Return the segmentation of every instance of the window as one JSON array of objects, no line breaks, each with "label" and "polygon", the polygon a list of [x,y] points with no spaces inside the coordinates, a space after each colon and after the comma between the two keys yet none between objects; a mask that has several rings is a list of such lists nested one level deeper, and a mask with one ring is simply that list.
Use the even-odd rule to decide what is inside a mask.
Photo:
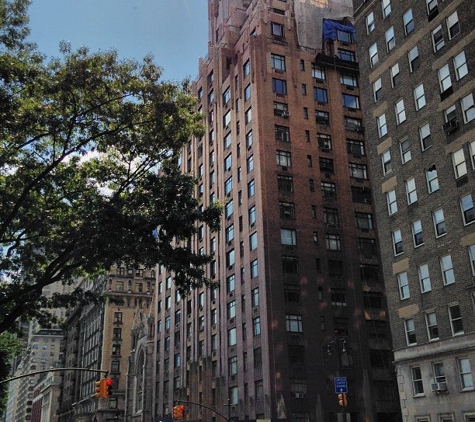
[{"label": "window", "polygon": [[334,306],[346,306],[346,293],[344,289],[332,288],[331,289],[331,304]]},{"label": "window", "polygon": [[328,101],[328,97],[327,90],[322,88],[315,87],[314,90],[314,101],[316,101],[320,104],[326,104]]},{"label": "window", "polygon": [[271,31],[272,35],[279,38],[283,38],[284,36],[284,25],[273,22],[271,24]]},{"label": "window", "polygon": [[356,212],[355,215],[355,226],[360,229],[367,230],[373,229],[373,218],[372,214],[366,213],[362,213]]},{"label": "window", "polygon": [[336,196],[336,187],[335,183],[329,182],[321,182],[321,189],[323,197],[328,198],[335,198]]},{"label": "window", "polygon": [[252,130],[246,134],[246,146],[249,150],[251,148],[253,143],[253,139]]},{"label": "window", "polygon": [[360,109],[360,105],[359,98],[358,96],[346,94],[342,94],[342,102],[343,106],[351,110],[353,110]]},{"label": "window", "polygon": [[237,333],[236,328],[232,328],[228,330],[228,346],[232,346],[236,345],[237,341]]},{"label": "window", "polygon": [[442,209],[439,209],[433,212],[433,218],[434,226],[436,237],[440,237],[446,234],[446,227],[444,214]]},{"label": "window", "polygon": [[233,185],[233,179],[231,175],[225,182],[225,193],[226,195],[230,195],[232,191]]},{"label": "window", "polygon": [[452,156],[452,161],[454,169],[455,177],[456,179],[461,177],[467,174],[467,167],[464,154],[463,148],[461,148],[453,153]]},{"label": "window", "polygon": [[411,227],[413,236],[414,246],[414,247],[418,247],[424,243],[423,241],[422,224],[421,220],[417,220],[417,221],[412,222]]},{"label": "window", "polygon": [[374,12],[370,12],[366,18],[366,24],[367,34],[370,34],[373,30],[374,32],[375,27]]},{"label": "window", "polygon": [[274,115],[284,117],[288,117],[288,105],[285,103],[274,102]]},{"label": "window", "polygon": [[228,220],[230,218],[233,213],[233,201],[232,199],[228,201],[225,206],[225,216]]},{"label": "window", "polygon": [[251,73],[251,64],[248,59],[242,67],[242,72],[244,77],[245,77]]},{"label": "window", "polygon": [[369,52],[370,66],[373,67],[379,62],[378,52],[377,43],[375,43],[369,47]]},{"label": "window", "polygon": [[457,11],[456,11],[450,15],[447,19],[446,22],[448,30],[449,35],[449,39],[453,38],[461,32]]},{"label": "window", "polygon": [[338,209],[334,208],[324,208],[324,223],[329,227],[335,228],[339,227],[339,220]]},{"label": "window", "polygon": [[251,98],[251,86],[249,83],[244,89],[244,100],[247,101]]},{"label": "window", "polygon": [[427,171],[426,169],[426,179],[428,187],[428,190],[429,194],[436,192],[439,188],[438,176],[436,167],[435,166],[431,166]]},{"label": "window", "polygon": [[409,65],[410,67],[410,71],[413,72],[419,68],[420,62],[418,50],[418,46],[416,46],[410,50],[408,54]]},{"label": "window", "polygon": [[381,78],[378,78],[373,84],[373,97],[375,102],[376,102],[381,99],[383,95],[382,86],[382,82]]},{"label": "window", "polygon": [[408,9],[403,15],[403,20],[405,32],[406,35],[410,34],[414,29],[414,22],[412,9]]},{"label": "window", "polygon": [[431,282],[428,265],[427,264],[423,264],[419,266],[418,267],[418,274],[421,288],[421,292],[424,293],[430,291],[431,291]]},{"label": "window", "polygon": [[447,64],[438,70],[438,75],[440,90],[441,94],[449,90],[452,86],[451,78],[450,76],[449,65]]},{"label": "window", "polygon": [[328,158],[320,157],[319,160],[319,167],[321,172],[325,173],[329,173],[333,174],[334,172],[334,164],[333,160]]},{"label": "window", "polygon": [[396,45],[395,40],[394,29],[395,28],[391,27],[385,32],[386,46],[387,52],[388,52],[392,51],[395,47]]},{"label": "window", "polygon": [[278,166],[287,167],[291,167],[291,153],[287,151],[278,150],[277,152],[276,150],[276,163]]},{"label": "window", "polygon": [[352,74],[346,74],[342,73],[340,76],[340,82],[341,84],[346,86],[349,89],[353,88],[358,86],[358,80],[356,75]]},{"label": "window", "polygon": [[410,318],[411,319],[406,319],[404,322],[405,327],[406,339],[407,345],[413,345],[417,344],[416,336],[416,332],[414,319]]},{"label": "window", "polygon": [[281,244],[284,245],[292,246],[296,246],[296,230],[290,229],[282,229],[280,230],[281,234]]},{"label": "window", "polygon": [[393,88],[397,85],[399,78],[400,73],[399,70],[399,64],[397,63],[391,67],[390,70],[391,85]]},{"label": "window", "polygon": [[419,136],[421,144],[421,147],[423,151],[427,149],[432,146],[432,141],[431,136],[430,127],[428,123],[425,124],[419,128]]},{"label": "window", "polygon": [[275,125],[275,139],[278,141],[286,142],[290,142],[290,132],[289,127],[280,125]]},{"label": "window", "polygon": [[289,256],[283,256],[282,258],[283,270],[284,274],[289,274],[294,275],[298,274],[298,259],[297,257]]},{"label": "window", "polygon": [[248,183],[248,198],[250,198],[254,196],[255,192],[255,182],[256,181],[252,180]]},{"label": "window", "polygon": [[396,194],[395,190],[392,190],[388,192],[387,191],[386,195],[388,210],[388,214],[391,215],[395,214],[398,210],[397,202],[396,198]]},{"label": "window", "polygon": [[473,379],[472,377],[470,364],[469,359],[465,358],[461,358],[459,359],[458,360],[458,365],[462,390],[473,390],[474,388]]},{"label": "window", "polygon": [[344,119],[344,125],[346,130],[351,131],[362,132],[364,129],[362,125],[362,120],[358,118],[354,118],[345,116]]},{"label": "window", "polygon": [[302,316],[300,315],[286,315],[286,328],[287,332],[297,332],[299,333],[303,332],[303,325]]},{"label": "window", "polygon": [[400,299],[403,300],[407,299],[410,297],[410,293],[409,289],[407,272],[402,272],[404,273],[399,273],[397,276],[399,293],[400,295]]},{"label": "window", "polygon": [[236,301],[234,300],[228,303],[227,304],[227,318],[230,319],[235,317],[236,315]]},{"label": "window", "polygon": [[303,117],[304,119],[308,119],[309,117],[308,111],[308,107],[303,107]]},{"label": "window", "polygon": [[235,253],[234,248],[226,253],[226,266],[229,268],[233,266],[235,262]]},{"label": "window", "polygon": [[349,163],[350,177],[356,179],[367,180],[368,177],[367,172],[367,166],[363,164],[355,163]]},{"label": "window", "polygon": [[381,2],[383,18],[384,18],[388,17],[391,12],[391,0],[382,0]]},{"label": "window", "polygon": [[455,71],[456,79],[459,80],[468,74],[468,70],[465,53],[463,50],[462,52],[455,56],[453,60],[453,63]]},{"label": "window", "polygon": [[417,202],[417,193],[416,189],[415,180],[414,178],[409,178],[411,179],[406,180],[405,184],[406,188],[407,203],[410,204]]},{"label": "window", "polygon": [[285,61],[285,56],[280,55],[273,53],[271,53],[271,63],[272,69],[274,69],[280,71],[284,71],[286,70]]},{"label": "window", "polygon": [[442,362],[434,362],[433,365],[434,381],[437,383],[442,382],[446,382],[446,379],[444,366]]},{"label": "window", "polygon": [[287,86],[286,81],[281,79],[273,78],[272,80],[273,92],[277,94],[283,95],[287,94]]},{"label": "window", "polygon": [[433,31],[432,29],[432,41],[434,52],[438,52],[440,50],[445,46],[445,42],[444,37],[442,25],[438,25]]},{"label": "window", "polygon": [[252,227],[253,227],[256,221],[256,208],[254,205],[249,208],[248,212],[249,226]]},{"label": "window", "polygon": [[332,148],[331,135],[327,134],[319,133],[317,133],[317,140],[319,148],[324,152],[329,152]]},{"label": "window", "polygon": [[324,111],[317,110],[315,113],[316,123],[320,125],[328,126],[329,124],[329,113]]},{"label": "window", "polygon": [[326,78],[325,72],[324,68],[315,64],[312,64],[312,77],[316,79],[318,80],[316,81],[324,81]]},{"label": "window", "polygon": [[251,297],[252,307],[257,307],[259,304],[259,288],[254,288],[251,292]]},{"label": "window", "polygon": [[252,118],[252,109],[250,106],[245,112],[245,124],[249,124],[251,122]]},{"label": "window", "polygon": [[231,111],[228,111],[223,117],[223,127],[228,127],[231,121]]},{"label": "window", "polygon": [[426,317],[426,323],[427,327],[428,337],[430,341],[439,339],[439,334],[437,321],[436,314],[435,312],[430,312],[425,315]]},{"label": "window", "polygon": [[475,245],[470,245],[468,248],[471,265],[472,271],[472,275],[474,275],[475,277]]},{"label": "window", "polygon": [[350,44],[352,41],[352,37],[350,32],[337,29],[337,37],[338,41],[339,41],[346,44]]},{"label": "window", "polygon": [[449,315],[452,331],[453,336],[457,335],[465,333],[464,332],[463,323],[460,309],[459,305],[453,305],[449,306]]},{"label": "window", "polygon": [[426,0],[427,6],[427,12],[429,16],[429,20],[434,17],[438,14],[438,0]]},{"label": "window", "polygon": [[471,194],[469,194],[463,197],[462,197],[460,202],[461,204],[461,208],[463,216],[463,220],[465,225],[472,223],[475,219],[475,210],[474,205],[473,198]]},{"label": "window", "polygon": [[346,140],[347,144],[347,152],[357,158],[361,157],[365,155],[365,148],[364,141],[358,140],[348,139]]},{"label": "window", "polygon": [[[376,251],[377,253],[376,243],[375,239],[365,238],[357,238],[358,249],[360,256],[366,259],[372,259],[377,256]],[[370,267],[374,269],[374,266],[365,266],[366,269],[361,269],[363,276],[364,274],[363,280],[369,280],[378,281],[378,273],[375,268],[374,271],[370,271]]]},{"label": "window", "polygon": [[394,254],[395,256],[400,254],[403,253],[402,235],[400,229],[399,229],[392,232],[392,238]]},{"label": "window", "polygon": [[443,284],[446,285],[454,284],[455,280],[453,265],[451,255],[447,255],[440,258],[440,263],[443,279]]},{"label": "window", "polygon": [[461,108],[462,110],[464,123],[467,123],[475,119],[475,110],[473,94],[471,92],[470,94],[461,99]]},{"label": "window", "polygon": [[278,175],[278,188],[279,192],[284,193],[294,192],[293,191],[293,180],[292,176],[280,175]]},{"label": "window", "polygon": [[250,271],[251,279],[258,277],[258,259],[254,260],[250,263]]},{"label": "window", "polygon": [[396,120],[397,124],[400,124],[406,120],[406,114],[405,110],[404,99],[400,99],[395,105]]},{"label": "window", "polygon": [[387,126],[386,117],[384,113],[376,118],[377,122],[378,134],[379,138],[381,138],[387,134]]},{"label": "window", "polygon": [[412,376],[413,388],[414,395],[419,395],[424,394],[423,382],[422,375],[420,367],[412,367],[411,372],[412,372]]},{"label": "window", "polygon": [[254,162],[253,157],[252,155],[248,157],[246,161],[247,165],[247,172],[249,173],[253,171],[254,167]]},{"label": "window", "polygon": [[225,158],[224,163],[224,165],[225,171],[229,171],[231,169],[232,165],[232,155],[230,154]]},{"label": "window", "polygon": [[410,145],[410,141],[409,139],[405,139],[400,143],[401,159],[402,163],[404,164],[410,161],[412,157],[411,156]]},{"label": "window", "polygon": [[225,105],[229,102],[231,98],[230,87],[229,87],[224,91],[223,96],[223,104]]},{"label": "window", "polygon": [[287,302],[291,302],[296,303],[300,302],[300,286],[291,284],[288,284],[284,285],[284,293],[285,301]]},{"label": "window", "polygon": [[327,233],[325,237],[327,250],[336,251],[341,251],[341,239],[340,235],[337,234]]},{"label": "window", "polygon": [[227,243],[231,242],[234,238],[234,226],[232,223],[230,226],[226,227],[225,232],[225,237]]},{"label": "window", "polygon": [[355,52],[350,50],[338,49],[338,58],[342,60],[348,61],[355,62],[356,60]]},{"label": "window", "polygon": [[391,172],[392,168],[391,161],[391,154],[389,149],[381,154],[382,165],[383,175],[386,175]]},{"label": "window", "polygon": [[260,335],[261,334],[260,317],[257,317],[253,319],[253,335],[256,336]]},{"label": "window", "polygon": [[423,84],[419,84],[414,90],[414,97],[416,110],[420,110],[421,109],[426,105],[426,101],[425,96]]}]

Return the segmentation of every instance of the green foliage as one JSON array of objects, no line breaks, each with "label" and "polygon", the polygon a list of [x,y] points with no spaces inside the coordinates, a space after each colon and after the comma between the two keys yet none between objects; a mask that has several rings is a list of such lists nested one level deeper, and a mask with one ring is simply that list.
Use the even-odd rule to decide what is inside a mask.
[{"label": "green foliage", "polygon": [[176,286],[184,293],[197,286],[214,284],[205,277],[204,267],[212,257],[193,252],[187,245],[198,225],[205,224],[217,231],[221,207],[216,205],[203,209],[194,197],[195,180],[179,171],[179,155],[184,144],[191,136],[202,134],[201,116],[195,111],[195,102],[186,80],[179,84],[160,81],[161,69],[147,56],[142,62],[119,60],[115,51],[92,53],[85,47],[73,52],[65,43],[61,48],[61,58],[47,62],[35,49],[23,42],[27,32],[26,0],[0,0],[0,153],[0,310],[0,333],[12,328],[18,317],[45,317],[41,307],[54,307],[82,297],[81,292],[67,296],[43,297],[42,288],[54,282],[71,283],[75,278],[105,272],[113,263],[132,263],[150,268],[159,263],[174,273]]},{"label": "green foliage", "polygon": [[[10,333],[6,332],[0,334],[0,380],[5,379],[9,375],[10,369],[10,363],[9,363],[12,358],[17,357],[21,354],[22,348],[22,343],[17,337]],[[8,390],[8,384],[0,384],[0,411],[5,408],[6,404],[6,394]]]}]

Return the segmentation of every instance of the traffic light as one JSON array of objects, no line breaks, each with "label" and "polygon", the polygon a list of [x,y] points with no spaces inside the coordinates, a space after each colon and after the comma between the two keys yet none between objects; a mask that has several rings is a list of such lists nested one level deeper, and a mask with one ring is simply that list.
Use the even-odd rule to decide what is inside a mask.
[{"label": "traffic light", "polygon": [[182,419],[184,416],[185,410],[185,406],[183,405],[177,405],[173,407],[173,411],[172,416],[173,414],[173,419]]},{"label": "traffic light", "polygon": [[105,380],[106,389],[106,393],[105,397],[111,396],[112,394],[112,386],[113,382],[112,379],[108,378],[106,379]]},{"label": "traffic light", "polygon": [[94,397],[97,398],[101,398],[102,396],[102,380],[100,380],[95,382],[95,393]]},{"label": "traffic light", "polygon": [[347,400],[347,394],[345,393],[342,393],[338,394],[338,401],[339,405],[343,407],[346,407],[348,403]]}]

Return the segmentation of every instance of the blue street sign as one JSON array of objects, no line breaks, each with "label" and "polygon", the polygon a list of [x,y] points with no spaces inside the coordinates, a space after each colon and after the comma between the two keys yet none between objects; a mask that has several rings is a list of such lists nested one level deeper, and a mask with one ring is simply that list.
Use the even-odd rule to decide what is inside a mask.
[{"label": "blue street sign", "polygon": [[336,394],[343,393],[348,393],[347,382],[347,378],[345,377],[336,377],[334,378],[335,392]]}]

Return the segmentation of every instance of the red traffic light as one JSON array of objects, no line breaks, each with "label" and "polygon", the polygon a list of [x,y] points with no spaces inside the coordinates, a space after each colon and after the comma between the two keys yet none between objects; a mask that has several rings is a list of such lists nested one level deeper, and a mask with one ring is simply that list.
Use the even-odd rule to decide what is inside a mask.
[{"label": "red traffic light", "polygon": [[112,386],[113,382],[112,379],[108,378],[105,380],[106,388],[106,395],[108,396],[112,395]]}]

